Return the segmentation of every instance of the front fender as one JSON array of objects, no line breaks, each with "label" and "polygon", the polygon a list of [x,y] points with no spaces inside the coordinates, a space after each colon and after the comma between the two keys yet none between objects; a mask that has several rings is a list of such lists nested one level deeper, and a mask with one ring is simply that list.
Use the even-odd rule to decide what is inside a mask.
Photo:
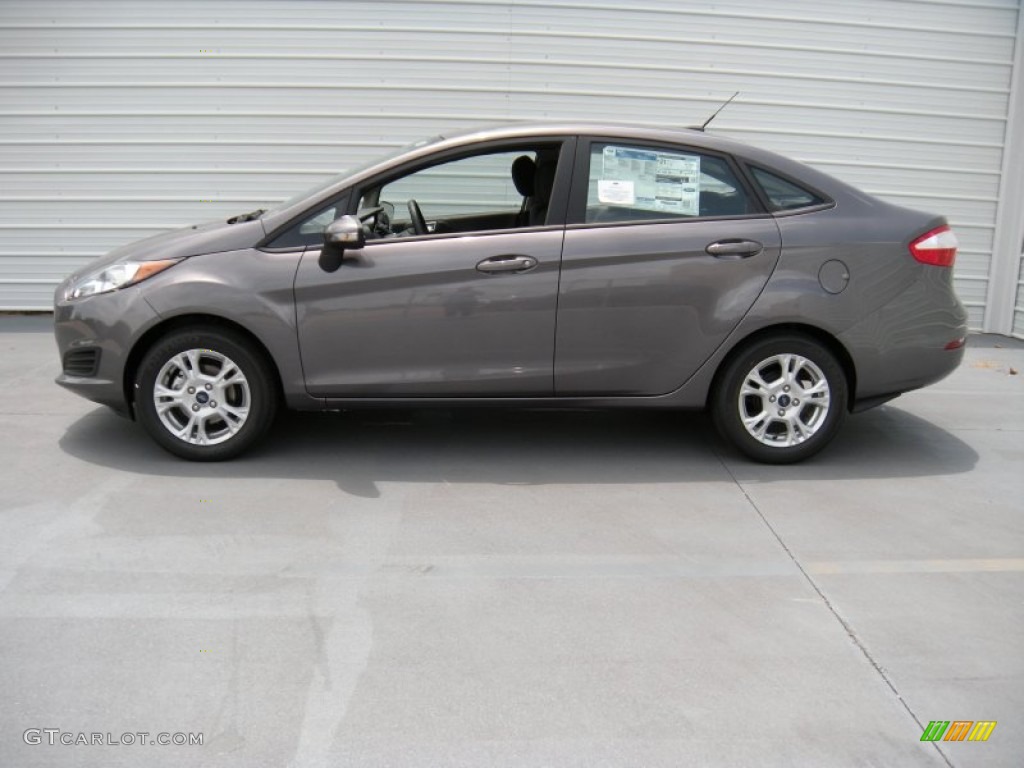
[{"label": "front fender", "polygon": [[188,315],[206,315],[215,316],[239,325],[258,339],[270,355],[279,372],[285,396],[290,406],[300,408],[307,399],[297,339],[295,318],[294,281],[301,252],[272,253],[254,249],[235,251],[191,257],[155,279],[146,292],[146,299],[164,322]]}]

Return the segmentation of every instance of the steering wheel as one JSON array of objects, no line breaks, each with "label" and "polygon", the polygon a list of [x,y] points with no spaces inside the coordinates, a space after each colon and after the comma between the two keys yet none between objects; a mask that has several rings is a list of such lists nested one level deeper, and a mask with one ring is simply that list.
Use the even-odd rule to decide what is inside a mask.
[{"label": "steering wheel", "polygon": [[429,233],[423,214],[418,203],[413,199],[409,199],[407,205],[413,230],[416,235],[424,235]]}]

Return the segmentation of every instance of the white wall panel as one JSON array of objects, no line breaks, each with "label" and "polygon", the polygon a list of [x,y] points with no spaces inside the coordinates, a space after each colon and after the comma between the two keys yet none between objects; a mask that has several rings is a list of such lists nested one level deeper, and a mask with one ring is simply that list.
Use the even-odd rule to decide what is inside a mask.
[{"label": "white wall panel", "polygon": [[1016,294],[1016,303],[1014,307],[1013,330],[1013,334],[1019,338],[1024,338],[1024,251],[1020,256],[1020,262]]},{"label": "white wall panel", "polygon": [[872,0],[823,4],[814,0],[720,0],[706,7],[669,0],[591,0],[344,2],[340,0],[157,0],[135,3],[93,0],[0,2],[0,308],[48,308],[54,283],[93,255],[162,229],[239,212],[280,200],[332,173],[424,135],[509,119],[590,119],[678,125],[700,122],[736,89],[742,94],[714,123],[713,131],[789,154],[894,202],[946,214],[960,233],[962,248],[956,269],[957,286],[979,327],[986,304],[1018,28],[1019,0]]}]

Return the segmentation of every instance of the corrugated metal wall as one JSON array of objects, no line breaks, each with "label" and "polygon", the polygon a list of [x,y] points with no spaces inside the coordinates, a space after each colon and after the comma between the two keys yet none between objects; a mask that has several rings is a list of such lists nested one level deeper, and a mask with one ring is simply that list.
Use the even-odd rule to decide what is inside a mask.
[{"label": "corrugated metal wall", "polygon": [[[1021,251],[1020,258],[1020,265],[1018,273],[1018,278],[1016,294],[1016,301],[1014,309],[1013,331],[1013,335],[1024,339],[1024,250]],[[1024,249],[1023,243],[1021,248]]]},{"label": "corrugated metal wall", "polygon": [[245,211],[280,199],[372,153],[447,129],[506,119],[586,118],[685,125],[700,121],[736,89],[742,94],[714,123],[714,131],[786,153],[898,203],[948,214],[962,237],[956,277],[975,326],[980,326],[986,299],[1019,8],[1019,0],[871,0],[824,4],[814,0],[723,0],[705,5],[663,0],[577,2],[573,0],[360,2],[284,0],[129,2],[5,1],[0,10],[0,308],[48,308],[54,284],[67,272],[114,246],[171,227]]}]

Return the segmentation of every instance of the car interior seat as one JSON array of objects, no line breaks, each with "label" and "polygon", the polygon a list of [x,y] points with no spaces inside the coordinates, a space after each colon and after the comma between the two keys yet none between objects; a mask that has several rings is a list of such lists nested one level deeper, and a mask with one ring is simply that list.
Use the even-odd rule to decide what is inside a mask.
[{"label": "car interior seat", "polygon": [[528,213],[528,226],[541,226],[545,224],[558,162],[558,150],[554,149],[538,150],[534,183],[534,193],[526,206]]},{"label": "car interior seat", "polygon": [[517,158],[512,164],[511,171],[513,182],[517,191],[523,198],[521,209],[516,219],[516,226],[520,227],[529,225],[529,203],[535,192],[536,166],[535,161],[526,154]]}]

